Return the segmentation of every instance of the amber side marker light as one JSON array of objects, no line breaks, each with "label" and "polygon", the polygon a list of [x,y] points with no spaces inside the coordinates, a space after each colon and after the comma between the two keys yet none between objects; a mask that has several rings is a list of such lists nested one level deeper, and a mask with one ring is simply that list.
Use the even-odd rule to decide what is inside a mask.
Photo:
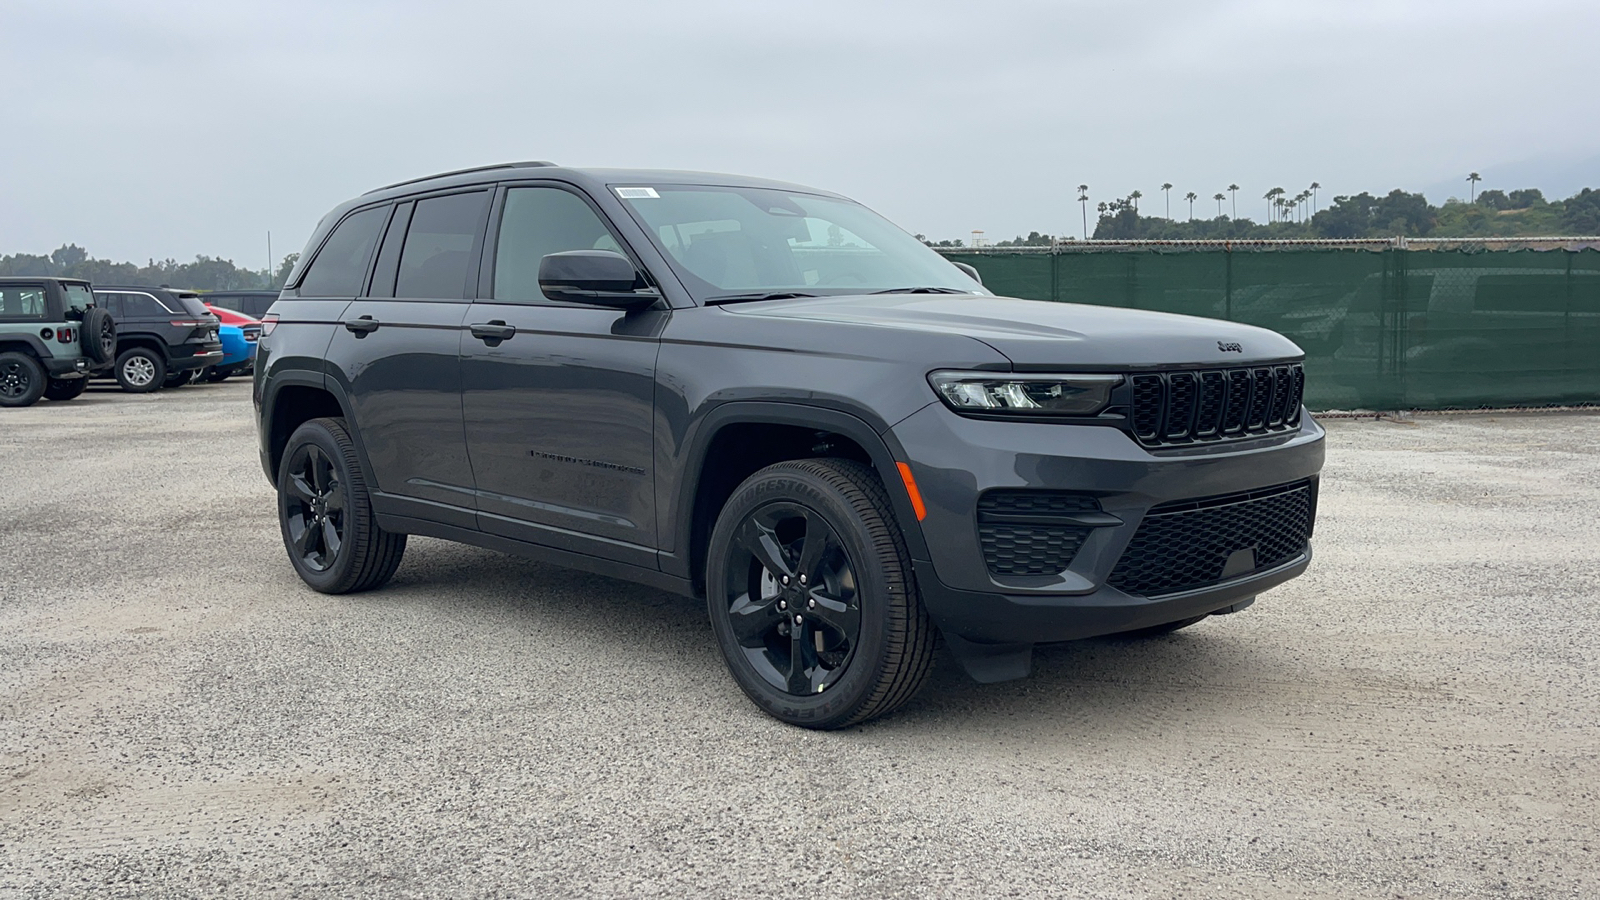
[{"label": "amber side marker light", "polygon": [[924,520],[926,515],[926,508],[908,463],[902,462],[896,462],[897,466],[907,491],[913,510],[918,521]]}]

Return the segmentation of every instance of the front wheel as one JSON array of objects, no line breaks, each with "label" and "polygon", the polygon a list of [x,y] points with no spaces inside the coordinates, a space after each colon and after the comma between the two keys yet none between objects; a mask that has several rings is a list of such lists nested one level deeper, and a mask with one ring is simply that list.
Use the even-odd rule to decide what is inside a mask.
[{"label": "front wheel", "polygon": [[913,697],[931,672],[936,632],[920,602],[908,555],[884,486],[869,467],[846,459],[813,459],[779,463],[755,473],[735,490],[719,515],[710,540],[706,578],[709,613],[718,642],[733,677],[751,700],[773,717],[790,724],[819,729],[838,729],[886,714]]},{"label": "front wheel", "polygon": [[166,376],[166,360],[158,353],[145,347],[136,347],[127,350],[118,356],[114,372],[117,381],[124,391],[136,393],[145,393],[158,390]]},{"label": "front wheel", "polygon": [[386,583],[397,570],[405,550],[406,535],[387,532],[379,527],[371,507],[369,492],[353,440],[340,419],[320,418],[304,422],[288,439],[277,481],[281,534],[291,562],[301,579],[318,592],[340,594],[374,589]]}]

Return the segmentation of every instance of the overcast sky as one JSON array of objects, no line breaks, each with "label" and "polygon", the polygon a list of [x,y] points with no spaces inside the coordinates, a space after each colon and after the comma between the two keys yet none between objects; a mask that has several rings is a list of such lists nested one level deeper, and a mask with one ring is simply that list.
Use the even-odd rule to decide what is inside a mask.
[{"label": "overcast sky", "polygon": [[1143,191],[1143,211],[1160,211],[1160,183],[1173,182],[1172,213],[1181,218],[1185,191],[1208,197],[1237,181],[1240,214],[1262,219],[1266,189],[1321,183],[1323,203],[1336,193],[1427,188],[1434,203],[1473,169],[1493,188],[1499,171],[1562,195],[1600,180],[1600,90],[1594,90],[1600,7],[1596,0],[1404,2],[941,2],[716,2],[237,2],[6,0],[0,4],[0,83],[6,110],[0,147],[0,252],[46,252],[69,240],[116,261],[211,255],[262,268],[270,229],[275,257],[300,249],[318,219],[339,201],[388,182],[497,160],[548,159],[571,165],[660,167],[737,172],[811,184],[854,196],[912,231],[939,237],[1081,231],[1074,186],[1089,183],[1092,202]]}]

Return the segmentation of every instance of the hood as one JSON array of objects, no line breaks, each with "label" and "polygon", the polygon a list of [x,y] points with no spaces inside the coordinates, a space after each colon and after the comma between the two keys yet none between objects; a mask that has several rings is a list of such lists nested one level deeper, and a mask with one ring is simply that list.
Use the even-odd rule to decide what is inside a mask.
[{"label": "hood", "polygon": [[833,322],[841,324],[966,336],[989,345],[1022,368],[1089,366],[1104,368],[1183,366],[1234,366],[1242,363],[1302,357],[1303,353],[1292,341],[1270,330],[1227,321],[1140,310],[973,295],[894,294],[799,298],[723,306],[724,310],[741,315]]}]

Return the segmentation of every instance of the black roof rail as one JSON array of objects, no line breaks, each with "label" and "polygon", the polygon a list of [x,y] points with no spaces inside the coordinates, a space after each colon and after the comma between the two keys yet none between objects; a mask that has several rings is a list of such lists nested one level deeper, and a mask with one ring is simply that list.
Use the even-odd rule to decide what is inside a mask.
[{"label": "black roof rail", "polygon": [[460,169],[402,181],[387,185],[367,191],[363,196],[398,187],[451,176],[499,169],[533,167],[554,167],[556,163],[548,161],[520,161],[479,166]]}]

